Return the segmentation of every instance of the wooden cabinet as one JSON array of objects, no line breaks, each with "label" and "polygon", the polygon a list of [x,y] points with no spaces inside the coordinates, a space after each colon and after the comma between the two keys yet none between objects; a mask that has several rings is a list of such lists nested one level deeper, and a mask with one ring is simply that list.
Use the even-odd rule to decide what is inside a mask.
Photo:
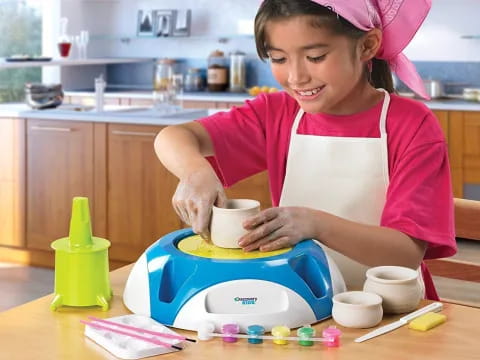
[{"label": "wooden cabinet", "polygon": [[456,111],[449,112],[449,130],[450,136],[449,151],[454,191],[454,197],[463,198],[463,188],[464,184],[480,184],[480,112]]},{"label": "wooden cabinet", "polygon": [[[76,196],[85,196],[89,198],[94,236],[108,238],[112,243],[110,250],[110,260],[117,266],[135,261],[146,248],[160,237],[183,226],[172,207],[171,200],[178,182],[159,162],[154,152],[153,141],[161,126],[85,122],[79,121],[0,119],[0,260],[21,261],[53,267],[53,252],[49,245],[56,239],[68,236],[72,199]],[[463,197],[463,187],[465,183],[480,184],[480,112],[446,111],[435,111],[448,142],[454,192],[455,197]],[[263,209],[271,206],[267,172],[263,172],[242,181],[226,190],[228,198],[250,198],[260,200]],[[22,252],[22,256],[12,255],[13,251]]]},{"label": "wooden cabinet", "polygon": [[445,136],[445,137],[448,144],[449,136],[449,112],[447,111],[435,110],[433,112],[437,118]]},{"label": "wooden cabinet", "polygon": [[72,201],[74,196],[85,196],[89,198],[91,210],[95,200],[94,191],[94,124],[87,122],[35,120],[27,120],[26,146],[26,167],[27,177],[26,186],[27,192],[26,219],[26,229],[27,247],[33,249],[50,250],[50,243],[54,240],[68,235]]},{"label": "wooden cabinet", "polygon": [[465,183],[471,183],[480,184],[480,112],[464,112],[464,145],[463,149],[464,159],[464,179]]},{"label": "wooden cabinet", "polygon": [[24,140],[24,129],[25,123],[23,119],[15,119],[1,118],[0,121],[0,245],[16,247],[22,247],[25,245],[24,234],[24,151],[25,147]]},{"label": "wooden cabinet", "polygon": [[108,217],[108,237],[112,244],[110,251],[110,257],[117,260],[130,261],[135,261],[144,250],[155,241],[167,233],[180,229],[182,225],[171,204],[171,200],[178,182],[176,178],[162,166],[155,154],[153,144],[155,136],[160,130],[161,126],[129,125],[122,125],[114,124],[108,126],[108,152],[107,168],[108,186],[107,195]]}]

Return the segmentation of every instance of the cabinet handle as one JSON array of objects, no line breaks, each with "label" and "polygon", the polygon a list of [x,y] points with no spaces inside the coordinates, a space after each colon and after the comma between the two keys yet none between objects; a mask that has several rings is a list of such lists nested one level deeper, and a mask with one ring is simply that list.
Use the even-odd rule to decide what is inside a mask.
[{"label": "cabinet handle", "polygon": [[47,131],[66,132],[70,132],[74,130],[71,128],[53,127],[43,126],[39,126],[33,125],[32,127],[31,125],[31,130]]},{"label": "cabinet handle", "polygon": [[128,131],[116,130],[112,130],[112,134],[114,135],[131,136],[139,136],[154,137],[158,134],[157,133],[149,132],[142,132]]}]

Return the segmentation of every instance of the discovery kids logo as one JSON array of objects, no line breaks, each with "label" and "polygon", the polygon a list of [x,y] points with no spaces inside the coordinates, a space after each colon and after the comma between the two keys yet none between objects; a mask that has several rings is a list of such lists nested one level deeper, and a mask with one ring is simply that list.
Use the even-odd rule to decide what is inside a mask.
[{"label": "discovery kids logo", "polygon": [[253,297],[235,297],[234,300],[236,302],[241,302],[241,305],[255,305],[258,299],[259,298]]}]

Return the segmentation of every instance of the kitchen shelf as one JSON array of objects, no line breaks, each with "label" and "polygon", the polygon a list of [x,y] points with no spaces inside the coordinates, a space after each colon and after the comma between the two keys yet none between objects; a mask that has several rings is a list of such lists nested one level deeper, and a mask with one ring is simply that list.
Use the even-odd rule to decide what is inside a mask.
[{"label": "kitchen shelf", "polygon": [[148,36],[126,35],[93,35],[90,40],[105,41],[118,41],[122,43],[127,44],[133,41],[139,41],[156,39],[161,40],[176,40],[183,39],[181,40],[204,41],[213,40],[222,43],[226,43],[234,39],[253,39],[255,35],[243,34],[232,34],[228,35],[204,35],[182,36],[172,36],[164,37]]},{"label": "kitchen shelf", "polygon": [[0,69],[19,68],[33,67],[56,66],[67,66],[90,65],[102,65],[106,64],[129,63],[135,63],[153,61],[153,58],[91,58],[89,59],[53,59],[50,61],[22,61],[8,62],[4,59],[0,59]]}]

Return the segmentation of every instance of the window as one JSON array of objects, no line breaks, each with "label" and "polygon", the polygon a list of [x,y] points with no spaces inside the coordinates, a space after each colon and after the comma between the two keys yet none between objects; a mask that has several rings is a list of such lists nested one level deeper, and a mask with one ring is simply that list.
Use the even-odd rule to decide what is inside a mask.
[{"label": "window", "polygon": [[[14,55],[20,55],[37,56],[42,54],[42,0],[0,0],[0,57],[8,57]],[[24,97],[24,84],[27,82],[41,82],[41,67],[9,69],[0,69],[0,103],[7,102],[23,101]]]}]

